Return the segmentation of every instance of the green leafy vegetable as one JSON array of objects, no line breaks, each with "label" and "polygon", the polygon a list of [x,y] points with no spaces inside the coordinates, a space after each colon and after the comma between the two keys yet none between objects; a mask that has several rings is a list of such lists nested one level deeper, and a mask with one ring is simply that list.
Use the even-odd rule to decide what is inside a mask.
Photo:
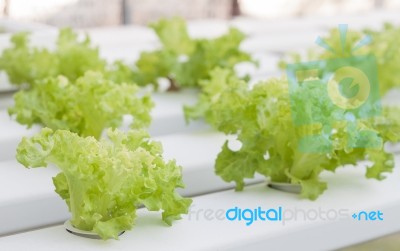
[{"label": "green leafy vegetable", "polygon": [[29,47],[28,38],[28,33],[20,33],[12,36],[11,41],[14,47],[3,50],[0,60],[0,68],[6,72],[11,83],[16,84],[26,84],[24,83],[32,84],[37,79],[42,79],[49,76],[56,76],[58,73],[58,60],[53,54],[46,49],[32,48]]},{"label": "green leafy vegetable", "polygon": [[98,48],[91,47],[90,43],[90,39],[87,35],[83,41],[78,41],[78,35],[70,29],[64,29],[59,31],[60,33],[57,42],[57,48],[54,54],[58,60],[58,75],[62,75],[73,81],[82,76],[85,72],[89,70],[94,71],[104,71],[106,64],[105,60],[101,59],[100,57]]},{"label": "green leafy vegetable", "polygon": [[[375,56],[377,60],[378,75],[381,95],[385,95],[391,89],[400,87],[400,81],[397,80],[400,78],[400,47],[397,45],[400,38],[400,28],[386,23],[382,30],[366,30],[362,32],[351,30],[347,31],[346,38],[346,42],[343,49],[341,44],[340,33],[338,29],[332,29],[327,37],[323,38],[332,50],[318,49],[313,48],[308,51],[307,58],[303,59],[299,54],[293,53],[289,55],[289,62],[299,63],[305,60],[307,61],[333,59],[340,58],[347,58],[355,56],[371,54]],[[370,36],[371,40],[370,44],[359,47],[359,42],[367,36]],[[288,62],[284,61],[279,63],[280,68],[285,69]]]},{"label": "green leafy vegetable", "polygon": [[[219,68],[216,68],[209,73],[211,79],[200,80],[199,85],[201,86],[202,90],[197,103],[193,106],[184,106],[184,112],[186,120],[187,121],[199,119],[203,117],[210,124],[221,123],[225,126],[218,126],[216,127],[224,132],[229,133],[236,130],[238,122],[237,119],[241,119],[230,112],[233,110],[240,110],[243,104],[243,94],[247,92],[248,87],[246,82],[237,78],[231,70]],[[221,96],[226,96],[229,95],[231,102],[229,104],[235,106],[230,109],[225,109],[225,105],[217,103],[222,100]],[[215,117],[215,116],[221,117],[219,119]]]},{"label": "green leafy vegetable", "polygon": [[233,70],[233,67],[238,63],[252,60],[250,55],[240,50],[239,46],[245,37],[239,30],[232,28],[224,35],[214,39],[194,39],[189,36],[184,19],[175,18],[168,20],[163,19],[158,22],[151,25],[161,41],[162,48],[151,52],[143,52],[136,64],[135,82],[141,85],[152,84],[157,87],[158,85],[158,78],[168,78],[171,83],[170,90],[182,87],[199,87],[199,80],[209,79],[209,72],[216,67],[221,67]]},{"label": "green leafy vegetable", "polygon": [[45,127],[39,134],[30,138],[23,138],[17,150],[17,160],[26,167],[45,167],[49,164],[54,164],[62,171],[53,180],[57,192],[66,202],[72,215],[71,222],[74,227],[83,230],[95,232],[104,239],[112,238],[117,239],[120,232],[131,229],[134,223],[137,207],[142,204],[150,211],[157,211],[162,210],[162,219],[170,226],[174,220],[180,219],[180,214],[187,214],[192,199],[182,198],[174,189],[183,187],[181,169],[174,161],[165,162],[162,157],[162,146],[159,142],[150,141],[148,133],[142,130],[132,130],[126,133],[115,130],[108,130],[109,140],[103,139],[98,141],[92,137],[81,137],[74,133],[63,130],[54,131]]},{"label": "green leafy vegetable", "polygon": [[151,118],[149,114],[153,104],[149,96],[137,97],[138,89],[137,85],[121,84],[117,84],[104,78],[103,74],[96,72],[88,72],[73,83],[63,76],[49,78],[35,82],[35,87],[27,90],[20,90],[14,97],[15,105],[9,109],[9,114],[15,117],[18,122],[29,127],[36,123],[54,129],[62,129],[69,130],[83,136],[92,136],[99,138],[104,128],[111,127],[115,128],[121,124],[123,115],[130,115],[134,117],[132,127],[137,128],[148,126],[150,122]]},{"label": "green leafy vegetable", "polygon": [[71,29],[66,28],[60,30],[59,36],[56,43],[56,49],[52,51],[45,48],[38,48],[30,46],[28,38],[28,33],[19,33],[11,37],[12,47],[5,49],[0,58],[0,68],[6,72],[11,82],[18,85],[26,84],[30,87],[34,84],[36,80],[63,75],[71,81],[73,81],[82,76],[87,71],[99,71],[106,75],[110,79],[119,82],[125,82],[129,83],[133,81],[132,70],[121,62],[116,62],[108,66],[106,61],[100,57],[98,48],[92,46],[89,38],[87,34],[83,40],[79,39],[78,34]]},{"label": "green leafy vegetable", "polygon": [[[215,168],[217,175],[227,182],[235,181],[237,190],[243,190],[244,178],[252,178],[256,172],[262,174],[276,182],[297,183],[303,188],[300,196],[314,200],[327,188],[327,184],[319,179],[319,174],[324,171],[335,171],[338,167],[346,165],[356,165],[358,161],[368,160],[366,177],[380,179],[384,178],[383,174],[391,171],[394,165],[393,155],[384,151],[383,146],[384,142],[398,142],[400,138],[400,121],[397,115],[400,109],[393,107],[385,107],[381,116],[371,118],[359,119],[356,125],[352,126],[346,119],[349,114],[340,109],[330,101],[324,85],[309,85],[304,82],[294,96],[298,105],[291,111],[291,107],[287,80],[281,79],[274,79],[256,84],[251,90],[245,82],[238,79],[226,70],[218,69],[211,74],[211,80],[202,82],[204,92],[201,96],[197,106],[186,108],[189,115],[195,118],[200,114],[205,114],[205,120],[218,130],[228,134],[235,134],[242,145],[238,151],[231,150],[226,142],[217,158]],[[299,147],[302,138],[309,135],[320,135],[320,141],[309,142],[314,149],[318,149],[326,143],[331,143],[331,147],[324,152],[303,152]],[[350,146],[351,140],[358,142],[363,139],[360,129],[377,133],[379,138],[367,138],[379,146],[373,148],[358,148]],[[320,124],[315,124],[296,126],[293,121],[293,114],[301,114],[305,116],[316,118],[325,123],[334,121],[328,130]]]}]

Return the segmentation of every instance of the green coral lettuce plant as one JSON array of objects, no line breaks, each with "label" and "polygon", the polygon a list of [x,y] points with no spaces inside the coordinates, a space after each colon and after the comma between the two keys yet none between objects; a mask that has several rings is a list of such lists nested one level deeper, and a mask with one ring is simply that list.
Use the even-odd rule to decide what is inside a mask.
[{"label": "green coral lettuce plant", "polygon": [[132,70],[120,60],[109,64],[104,59],[100,57],[99,49],[92,45],[88,34],[82,40],[75,31],[69,28],[60,29],[56,43],[56,47],[53,51],[46,48],[32,46],[29,40],[29,33],[24,32],[15,34],[11,38],[11,47],[4,49],[0,57],[0,69],[6,72],[11,83],[20,86],[25,86],[30,89],[37,80],[41,80],[50,77],[55,77],[62,75],[71,81],[75,81],[79,77],[83,76],[86,71],[96,71],[101,72],[111,80],[118,82],[123,82],[132,83]]},{"label": "green coral lettuce plant", "polygon": [[151,141],[147,132],[143,130],[131,130],[126,133],[116,130],[107,130],[108,139],[97,140],[92,137],[82,137],[74,133],[64,130],[54,131],[45,127],[40,133],[30,138],[23,138],[17,149],[17,160],[26,167],[30,168],[45,167],[50,164],[59,168],[61,172],[53,178],[55,190],[66,203],[72,216],[70,222],[75,228],[96,233],[103,239],[113,238],[117,240],[120,233],[133,227],[136,216],[136,210],[141,205],[151,211],[157,211],[162,210],[162,219],[166,224],[171,225],[172,221],[180,219],[182,214],[186,214],[192,200],[180,196],[174,189],[184,187],[182,180],[182,168],[173,160],[167,162],[162,159],[162,147],[159,142]]},{"label": "green coral lettuce plant", "polygon": [[[236,135],[241,144],[241,148],[236,151],[230,149],[227,140],[218,155],[215,165],[215,171],[225,182],[236,182],[236,190],[244,190],[244,178],[253,178],[256,173],[262,174],[272,181],[297,184],[301,184],[301,197],[314,200],[327,189],[327,184],[320,179],[320,174],[325,171],[333,172],[339,167],[349,165],[356,165],[365,160],[366,178],[384,179],[386,173],[391,172],[394,166],[393,154],[385,151],[384,146],[386,142],[400,142],[400,121],[397,115],[400,111],[397,107],[384,107],[381,116],[358,120],[357,127],[348,126],[346,118],[350,115],[331,103],[323,85],[312,85],[302,84],[302,90],[293,95],[297,102],[306,102],[298,107],[307,108],[297,113],[307,116],[319,116],[335,122],[332,126],[332,130],[328,132],[321,131],[321,127],[313,125],[307,126],[294,126],[287,79],[272,79],[256,84],[251,90],[245,82],[235,77],[230,71],[223,69],[217,69],[212,72],[210,80],[201,82],[205,91],[200,95],[199,103],[194,106],[186,108],[193,119],[199,114],[204,114],[205,120],[215,128],[223,133]],[[320,133],[333,144],[328,152],[303,152],[299,147],[299,142],[302,137]],[[367,139],[377,143],[375,148],[357,148],[351,146],[350,141],[364,140],[359,132],[359,128],[375,132],[379,137]],[[316,150],[319,146],[319,142],[314,142]]]},{"label": "green coral lettuce plant", "polygon": [[170,82],[169,90],[175,90],[186,87],[202,87],[199,83],[200,80],[209,78],[209,72],[216,67],[220,67],[233,70],[234,66],[239,63],[248,61],[254,62],[249,54],[240,49],[240,45],[246,36],[236,28],[230,28],[227,33],[219,37],[212,39],[196,39],[190,37],[184,20],[180,18],[176,17],[171,19],[162,19],[157,22],[150,25],[157,35],[162,45],[160,49],[148,52],[143,52],[137,62],[134,77],[135,82],[142,86],[151,84],[158,88],[158,78],[167,78]]},{"label": "green coral lettuce plant", "polygon": [[[400,47],[397,45],[400,38],[400,28],[388,23],[379,30],[367,29],[363,31],[348,30],[346,34],[346,42],[342,45],[340,31],[337,29],[332,29],[327,36],[323,38],[325,42],[330,48],[329,50],[318,48],[310,48],[304,58],[298,53],[291,53],[287,55],[286,59],[280,62],[279,66],[282,70],[286,69],[287,63],[300,63],[305,61],[323,60],[341,58],[349,58],[351,57],[370,54],[375,56],[377,62],[378,78],[381,96],[384,96],[389,90],[400,87],[400,63]],[[362,47],[360,43],[363,39],[370,39],[370,44],[363,43]]]},{"label": "green coral lettuce plant", "polygon": [[36,123],[54,130],[61,129],[77,133],[82,136],[93,136],[98,139],[101,135],[104,129],[110,127],[115,128],[121,125],[124,115],[129,115],[133,117],[132,128],[143,128],[148,126],[151,121],[150,111],[154,105],[149,95],[139,95],[139,90],[138,86],[131,84],[117,84],[109,80],[100,72],[94,72],[88,71],[81,77],[72,82],[63,76],[46,78],[35,82],[34,88],[26,89],[22,89],[14,95],[14,105],[8,109],[9,115],[15,118],[17,122],[30,127]]}]

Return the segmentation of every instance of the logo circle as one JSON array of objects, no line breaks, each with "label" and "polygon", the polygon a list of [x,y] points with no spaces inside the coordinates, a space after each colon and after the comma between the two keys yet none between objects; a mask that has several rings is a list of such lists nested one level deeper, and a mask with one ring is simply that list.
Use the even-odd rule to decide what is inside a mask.
[{"label": "logo circle", "polygon": [[[338,68],[328,81],[328,94],[332,102],[337,106],[343,109],[348,110],[357,108],[363,104],[367,100],[370,93],[370,83],[367,76],[362,71],[357,68],[349,66]],[[344,97],[340,91],[340,87],[339,85],[341,81],[348,78],[353,80],[353,86],[349,87],[355,87],[355,85],[358,85],[358,92],[352,98]]]}]

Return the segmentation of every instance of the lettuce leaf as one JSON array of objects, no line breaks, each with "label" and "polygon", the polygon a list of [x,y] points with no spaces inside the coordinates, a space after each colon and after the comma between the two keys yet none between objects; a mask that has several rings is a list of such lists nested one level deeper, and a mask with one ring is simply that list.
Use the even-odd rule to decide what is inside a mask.
[{"label": "lettuce leaf", "polygon": [[[298,105],[292,111],[287,79],[271,79],[265,82],[260,82],[250,89],[246,83],[231,75],[228,70],[218,69],[211,73],[211,80],[202,82],[204,91],[197,106],[185,108],[191,117],[198,117],[196,113],[204,113],[206,121],[218,130],[228,134],[236,135],[241,144],[241,148],[236,151],[230,150],[227,141],[223,146],[216,160],[215,171],[224,181],[235,182],[238,190],[243,190],[244,178],[252,178],[255,173],[259,173],[277,182],[294,183],[300,184],[302,188],[301,197],[314,200],[327,189],[327,184],[320,179],[320,174],[325,171],[333,172],[340,166],[359,164],[359,161],[368,160],[366,167],[366,178],[384,179],[384,174],[392,171],[394,165],[392,153],[386,153],[383,147],[385,142],[396,142],[400,140],[400,121],[397,115],[400,110],[395,107],[385,107],[381,116],[359,119],[358,126],[365,130],[376,132],[379,138],[367,138],[378,145],[374,148],[362,148],[352,147],[350,139],[360,140],[360,132],[346,120],[347,113],[331,103],[324,85],[308,85],[304,83],[293,95]],[[295,115],[301,113],[303,117],[316,118],[324,124],[332,122],[328,130],[319,124],[299,125],[294,124]],[[299,147],[302,139],[309,135],[319,135],[321,140],[317,141],[308,141],[309,147],[319,150],[330,142],[330,146],[320,152],[307,152]]]},{"label": "lettuce leaf", "polygon": [[[280,69],[285,69],[288,62],[293,63],[299,63],[309,61],[342,58],[348,58],[354,56],[371,54],[375,56],[377,60],[378,79],[380,88],[380,94],[383,96],[391,89],[400,87],[400,81],[397,80],[400,78],[400,49],[398,45],[398,42],[400,38],[400,27],[396,27],[390,24],[385,24],[381,30],[363,30],[365,31],[348,30],[346,34],[346,42],[343,49],[341,44],[340,33],[338,29],[332,29],[327,36],[323,38],[332,50],[327,50],[319,48],[310,48],[305,58],[296,53],[292,53],[287,56],[287,60],[283,60],[279,64]],[[370,44],[359,47],[359,41],[368,36],[372,39]]]},{"label": "lettuce leaf", "polygon": [[158,78],[168,78],[171,84],[170,90],[178,89],[182,87],[201,87],[198,81],[209,78],[209,72],[216,67],[226,68],[232,70],[235,65],[240,62],[249,61],[253,62],[249,54],[240,50],[239,46],[245,37],[243,33],[233,27],[226,34],[214,39],[195,39],[190,37],[184,20],[178,17],[170,19],[162,19],[156,23],[150,25],[156,33],[162,45],[160,49],[149,52],[143,52],[136,64],[135,78],[135,82],[141,85],[146,85],[151,84],[158,88]]},{"label": "lettuce leaf", "polygon": [[32,47],[29,42],[29,33],[19,33],[12,36],[11,40],[12,46],[4,50],[0,58],[0,69],[6,72],[11,83],[18,85],[25,84],[32,88],[36,80],[40,80],[49,77],[54,77],[62,75],[71,81],[75,81],[79,77],[83,76],[86,71],[98,71],[109,77],[109,79],[118,82],[124,82],[131,83],[133,80],[133,73],[131,68],[120,61],[109,65],[105,60],[100,57],[99,49],[91,45],[90,39],[87,34],[82,40],[71,28],[65,28],[60,30],[55,50],[50,50],[43,48]]},{"label": "lettuce leaf", "polygon": [[58,67],[58,75],[62,75],[73,81],[82,76],[85,72],[89,70],[94,71],[105,71],[106,61],[100,57],[99,51],[97,47],[92,47],[90,43],[90,39],[88,35],[80,42],[78,38],[78,34],[71,29],[61,29],[57,42],[57,48],[54,53],[59,62]]},{"label": "lettuce leaf", "polygon": [[[202,89],[196,104],[192,106],[184,106],[184,112],[186,121],[199,119],[204,117],[205,121],[212,125],[214,125],[217,129],[227,133],[233,132],[237,130],[237,126],[241,124],[242,105],[246,97],[245,97],[248,88],[246,83],[235,76],[231,70],[224,68],[215,68],[209,73],[210,79],[201,80],[199,83]],[[221,100],[229,100],[229,103],[220,103]],[[229,99],[220,98],[220,96],[229,96]],[[215,123],[222,123],[222,125],[218,125]]]},{"label": "lettuce leaf", "polygon": [[36,48],[30,48],[28,38],[28,33],[18,33],[13,35],[11,39],[12,47],[4,50],[0,58],[0,69],[6,72],[11,83],[18,85],[27,84],[32,85],[35,80],[45,78],[49,76],[55,76],[59,73],[58,68],[59,61],[53,53],[46,49]]},{"label": "lettuce leaf", "polygon": [[83,230],[95,232],[105,240],[111,238],[118,239],[119,232],[131,229],[135,220],[137,207],[142,204],[150,211],[157,211],[162,210],[162,220],[170,226],[173,220],[180,219],[180,214],[186,214],[191,203],[191,199],[181,197],[174,189],[183,187],[181,167],[176,164],[174,160],[165,163],[162,157],[162,147],[160,143],[150,140],[148,133],[142,130],[132,130],[126,133],[116,130],[109,129],[107,133],[109,139],[103,139],[99,141],[92,137],[82,137],[74,133],[64,130],[54,131],[45,127],[40,133],[30,138],[23,138],[17,149],[17,160],[27,168],[45,167],[49,164],[55,164],[61,171],[53,180],[57,192],[66,202],[72,215],[71,222],[74,227]]},{"label": "lettuce leaf", "polygon": [[121,124],[123,115],[131,115],[134,119],[131,127],[136,128],[148,126],[151,120],[150,113],[153,104],[149,96],[138,97],[138,86],[129,84],[116,84],[106,79],[100,72],[88,72],[73,83],[63,76],[48,78],[35,82],[35,87],[27,90],[21,90],[14,95],[15,106],[9,108],[9,114],[14,117],[20,123],[30,127],[34,124],[40,124],[55,130],[60,129],[69,130],[77,133],[82,136],[92,136],[99,138],[104,128],[112,127],[115,128]]},{"label": "lettuce leaf", "polygon": [[183,18],[175,17],[170,19],[161,19],[157,22],[149,25],[154,31],[157,35],[159,37],[160,41],[165,49],[176,55],[188,54],[192,53],[194,49],[195,43],[190,37],[187,30],[186,24]]}]

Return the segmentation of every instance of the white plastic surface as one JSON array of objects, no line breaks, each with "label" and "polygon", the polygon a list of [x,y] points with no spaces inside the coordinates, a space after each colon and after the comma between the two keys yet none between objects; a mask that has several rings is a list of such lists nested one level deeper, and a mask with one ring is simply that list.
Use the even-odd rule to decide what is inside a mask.
[{"label": "white plastic surface", "polygon": [[[297,195],[285,193],[268,188],[263,184],[248,187],[242,192],[226,191],[195,197],[190,215],[184,216],[182,220],[175,222],[171,228],[161,222],[160,213],[140,209],[134,229],[121,236],[119,241],[98,241],[74,236],[66,232],[63,226],[52,227],[7,237],[0,238],[0,246],[8,250],[25,250],[33,245],[36,249],[45,250],[133,250],[200,250],[332,250],[357,242],[364,241],[400,230],[400,193],[396,192],[400,190],[399,173],[399,168],[384,181],[367,180],[363,176],[365,169],[361,165],[356,168],[347,168],[339,170],[336,174],[326,173],[322,176],[328,183],[329,189],[316,201],[301,200]],[[207,220],[205,211],[209,210],[214,217],[218,209],[226,210],[236,206],[243,209],[248,208],[253,209],[259,206],[265,209],[282,207],[285,211],[298,209],[307,210],[332,210],[347,209],[348,217],[335,220],[306,220],[300,215],[297,221],[288,221],[284,224],[280,221],[257,221],[247,227],[244,221],[212,220]],[[383,221],[356,221],[350,215],[361,210],[380,210],[383,214]]]},{"label": "white plastic surface", "polygon": [[35,126],[29,130],[11,119],[8,114],[6,110],[0,110],[0,161],[10,160],[15,158],[16,150],[18,144],[23,136],[30,136],[34,134],[40,130],[40,126]]}]

